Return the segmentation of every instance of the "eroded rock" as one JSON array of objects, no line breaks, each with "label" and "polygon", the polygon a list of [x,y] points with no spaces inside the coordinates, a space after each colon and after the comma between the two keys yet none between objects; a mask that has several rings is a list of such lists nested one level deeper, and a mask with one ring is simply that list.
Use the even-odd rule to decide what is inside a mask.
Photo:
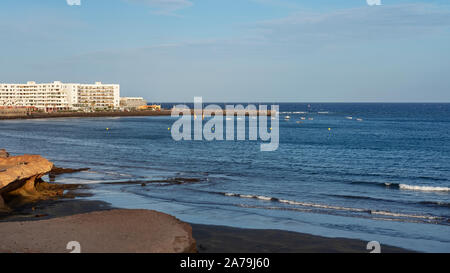
[{"label": "eroded rock", "polygon": [[36,189],[36,182],[53,168],[53,163],[38,155],[24,155],[22,156],[16,156],[4,158],[0,158],[0,207],[5,208],[4,199],[13,196],[19,196],[30,199],[38,198],[40,194]]},{"label": "eroded rock", "polygon": [[0,149],[0,158],[6,158],[10,156],[8,152],[4,149]]}]

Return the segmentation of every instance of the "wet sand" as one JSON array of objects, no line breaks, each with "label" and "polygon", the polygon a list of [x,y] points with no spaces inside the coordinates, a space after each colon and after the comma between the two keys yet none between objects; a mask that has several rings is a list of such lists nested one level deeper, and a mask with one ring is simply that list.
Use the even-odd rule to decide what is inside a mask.
[{"label": "wet sand", "polygon": [[[340,238],[329,238],[301,233],[280,230],[260,229],[245,229],[222,226],[205,225],[191,224],[193,229],[193,235],[197,242],[197,248],[200,253],[370,253],[366,248],[368,242],[360,240]],[[386,253],[408,253],[413,251],[395,247],[382,245],[381,252]]]}]

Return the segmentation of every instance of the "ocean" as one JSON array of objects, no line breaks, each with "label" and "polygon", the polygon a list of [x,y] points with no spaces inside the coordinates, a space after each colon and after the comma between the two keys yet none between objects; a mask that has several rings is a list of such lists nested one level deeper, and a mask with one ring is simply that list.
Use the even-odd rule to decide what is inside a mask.
[{"label": "ocean", "polygon": [[[330,237],[354,238],[428,252],[450,252],[450,104],[322,103],[280,103],[280,142],[278,150],[271,152],[260,152],[261,141],[174,141],[169,130],[176,118],[163,117],[72,118],[0,121],[0,146],[13,154],[33,153],[43,155],[60,167],[75,168],[91,168],[87,171],[59,176],[54,182],[88,184],[93,196],[80,198],[106,201],[117,207],[153,209],[171,214],[186,222],[249,228],[280,229]],[[162,104],[169,109],[174,104]]]}]

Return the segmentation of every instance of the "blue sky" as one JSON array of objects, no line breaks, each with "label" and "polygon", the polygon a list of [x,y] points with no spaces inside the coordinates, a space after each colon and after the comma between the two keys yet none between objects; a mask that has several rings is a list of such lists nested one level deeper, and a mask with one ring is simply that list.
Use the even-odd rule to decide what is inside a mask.
[{"label": "blue sky", "polygon": [[450,102],[450,1],[381,0],[381,6],[369,6],[365,0],[121,0],[81,0],[81,5],[67,5],[78,0],[1,0],[0,8],[0,82],[22,82],[30,80],[41,82],[60,80],[66,82],[90,82],[99,81],[121,84],[122,96],[142,96],[151,101],[192,101],[194,96],[203,96],[205,101],[282,102],[359,102]]}]

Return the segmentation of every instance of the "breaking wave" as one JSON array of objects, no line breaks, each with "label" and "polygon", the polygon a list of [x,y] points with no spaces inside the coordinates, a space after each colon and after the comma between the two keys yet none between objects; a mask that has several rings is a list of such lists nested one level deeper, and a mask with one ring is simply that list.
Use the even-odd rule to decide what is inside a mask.
[{"label": "breaking wave", "polygon": [[428,192],[450,192],[450,187],[427,186],[421,185],[413,185],[397,183],[393,183],[385,182],[387,183],[371,182],[350,182],[350,184],[364,185],[369,186],[377,186],[403,190],[421,191]]},{"label": "breaking wave", "polygon": [[299,206],[304,208],[321,209],[337,211],[343,211],[359,213],[363,213],[373,215],[381,215],[390,217],[394,218],[405,219],[407,218],[412,219],[417,219],[437,221],[441,222],[442,221],[446,222],[448,220],[443,217],[428,215],[422,215],[402,213],[386,211],[369,209],[338,206],[305,202],[289,200],[266,196],[245,194],[231,193],[217,193],[230,197],[249,198],[267,201],[280,203],[295,206]]},{"label": "breaking wave", "polygon": [[439,187],[427,186],[411,185],[403,184],[399,184],[399,188],[402,190],[424,191],[431,192],[449,192],[450,190],[450,188],[448,187]]}]

